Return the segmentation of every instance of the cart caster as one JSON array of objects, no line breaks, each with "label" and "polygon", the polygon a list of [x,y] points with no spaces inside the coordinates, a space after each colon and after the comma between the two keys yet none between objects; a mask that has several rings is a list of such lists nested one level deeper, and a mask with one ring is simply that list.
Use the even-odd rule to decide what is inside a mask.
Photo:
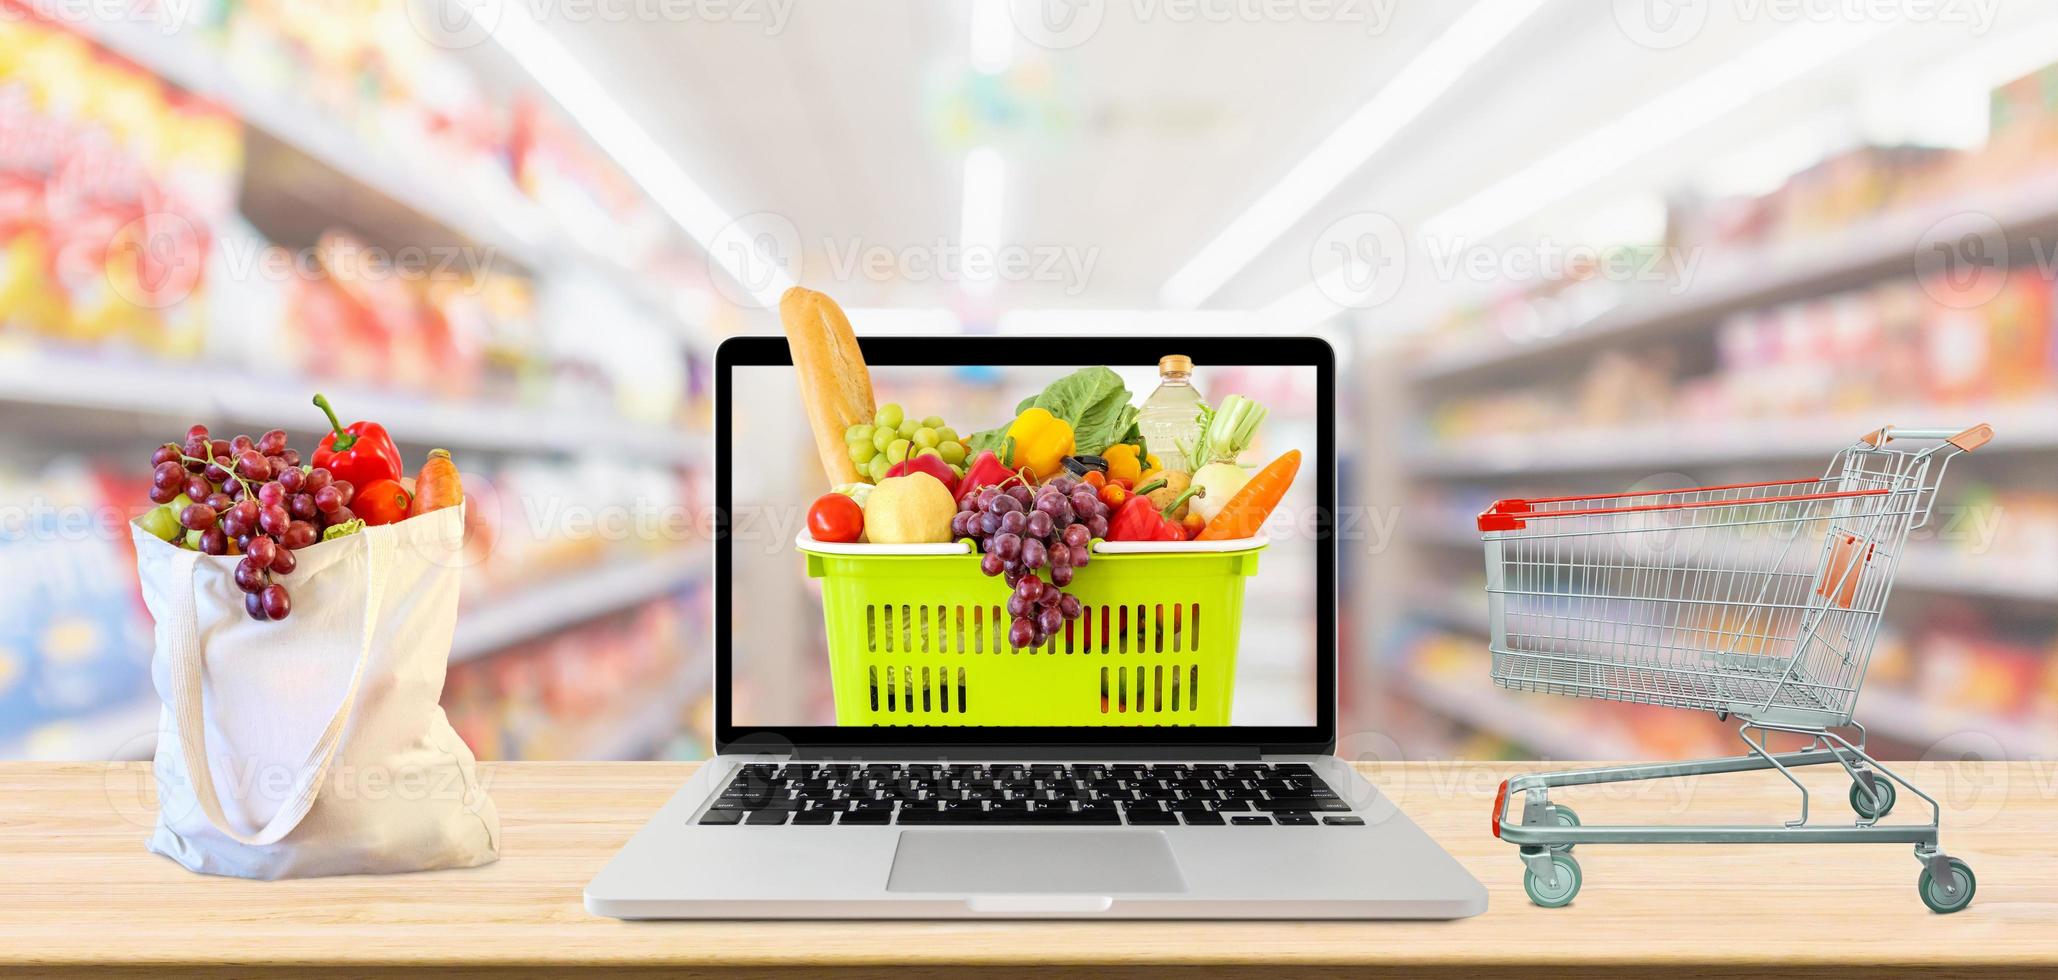
[{"label": "cart caster", "polygon": [[[1550,825],[1561,828],[1576,827],[1580,826],[1580,819],[1574,810],[1562,804],[1555,804],[1551,810]],[[1577,845],[1568,843],[1548,845],[1553,852],[1560,853],[1570,853]]]},{"label": "cart caster", "polygon": [[[1923,901],[1934,913],[1947,914],[1962,910],[1970,904],[1976,890],[1976,879],[1968,865],[1955,857],[1947,859],[1952,880],[1949,886],[1937,879],[1927,867],[1922,871],[1918,880],[1918,890]],[[1575,876],[1574,889],[1578,885]]]},{"label": "cart caster", "polygon": [[1893,809],[1897,798],[1897,790],[1892,780],[1875,774],[1873,781],[1873,794],[1866,793],[1862,782],[1854,781],[1849,789],[1849,799],[1851,807],[1860,818],[1866,821],[1873,821],[1885,816]]},{"label": "cart caster", "polygon": [[1568,854],[1553,852],[1549,857],[1552,873],[1548,878],[1540,876],[1534,868],[1525,869],[1524,887],[1532,902],[1540,907],[1553,908],[1563,907],[1571,902],[1579,890],[1582,882],[1580,868],[1576,860]]}]

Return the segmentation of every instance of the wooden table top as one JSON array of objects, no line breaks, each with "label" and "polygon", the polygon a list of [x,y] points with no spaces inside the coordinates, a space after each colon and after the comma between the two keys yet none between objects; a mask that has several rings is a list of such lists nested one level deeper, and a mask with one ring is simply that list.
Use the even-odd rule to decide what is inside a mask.
[{"label": "wooden table top", "polygon": [[[494,764],[482,767],[505,828],[501,861],[484,868],[413,875],[259,882],[198,876],[144,850],[155,794],[147,764],[0,764],[0,972],[187,975],[219,971],[366,976],[433,968],[561,976],[585,969],[620,975],[810,972],[832,967],[869,975],[958,974],[974,966],[1044,974],[1064,965],[1097,975],[1161,975],[1170,967],[1277,977],[1282,967],[1317,972],[1548,976],[1920,973],[1926,977],[2058,971],[2058,763],[1908,765],[1907,773],[1944,803],[1944,849],[1970,863],[1980,882],[1973,907],[1950,917],[1930,914],[1915,894],[1919,865],[1906,845],[1582,846],[1584,888],[1570,908],[1546,911],[1526,901],[1514,848],[1490,837],[1488,809],[1500,779],[1533,766],[1449,762],[1370,766],[1366,773],[1488,886],[1488,913],[1460,922],[816,922],[626,923],[587,914],[580,899],[584,883],[691,773],[690,763]],[[1772,773],[1558,791],[1589,822],[1777,822],[1793,815],[1798,796]],[[1844,816],[1846,784],[1834,766],[1807,772],[1820,820]],[[1890,823],[1918,812],[1920,801],[1905,793]]]}]

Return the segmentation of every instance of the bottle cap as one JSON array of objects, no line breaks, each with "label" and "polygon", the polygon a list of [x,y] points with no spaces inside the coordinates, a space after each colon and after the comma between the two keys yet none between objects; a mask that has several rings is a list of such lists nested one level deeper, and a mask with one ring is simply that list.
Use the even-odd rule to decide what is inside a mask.
[{"label": "bottle cap", "polygon": [[1160,359],[1159,366],[1161,375],[1183,375],[1192,373],[1193,365],[1191,359],[1185,355],[1168,355]]}]

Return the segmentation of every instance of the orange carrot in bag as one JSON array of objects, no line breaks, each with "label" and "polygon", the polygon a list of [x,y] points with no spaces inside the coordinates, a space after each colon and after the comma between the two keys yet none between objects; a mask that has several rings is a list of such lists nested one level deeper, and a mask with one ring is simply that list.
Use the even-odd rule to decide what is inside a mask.
[{"label": "orange carrot in bag", "polygon": [[1290,450],[1263,468],[1246,483],[1213,518],[1194,540],[1221,540],[1246,538],[1255,535],[1278,504],[1297,474],[1301,459],[1299,450]]},{"label": "orange carrot in bag", "polygon": [[460,477],[448,450],[433,449],[415,479],[414,495],[406,516],[412,517],[461,503],[464,498]]}]

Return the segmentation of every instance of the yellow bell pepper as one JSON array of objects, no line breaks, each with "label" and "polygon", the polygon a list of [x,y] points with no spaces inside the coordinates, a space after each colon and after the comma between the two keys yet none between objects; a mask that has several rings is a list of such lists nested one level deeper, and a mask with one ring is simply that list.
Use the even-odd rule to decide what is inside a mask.
[{"label": "yellow bell pepper", "polygon": [[1073,453],[1075,448],[1074,432],[1070,423],[1039,407],[1033,407],[1020,414],[1007,430],[1006,439],[1011,455],[1002,462],[1013,469],[1027,468],[1040,480],[1049,478],[1061,469],[1063,458]]},{"label": "yellow bell pepper", "polygon": [[1143,471],[1134,485],[1141,486],[1165,476],[1166,472],[1158,456],[1149,453],[1144,459],[1142,466]]},{"label": "yellow bell pepper", "polygon": [[1142,473],[1142,461],[1139,457],[1140,449],[1134,444],[1118,443],[1107,447],[1101,454],[1108,464],[1108,469],[1106,475],[1109,480],[1124,479],[1130,481],[1131,486],[1141,485],[1137,482]]}]

